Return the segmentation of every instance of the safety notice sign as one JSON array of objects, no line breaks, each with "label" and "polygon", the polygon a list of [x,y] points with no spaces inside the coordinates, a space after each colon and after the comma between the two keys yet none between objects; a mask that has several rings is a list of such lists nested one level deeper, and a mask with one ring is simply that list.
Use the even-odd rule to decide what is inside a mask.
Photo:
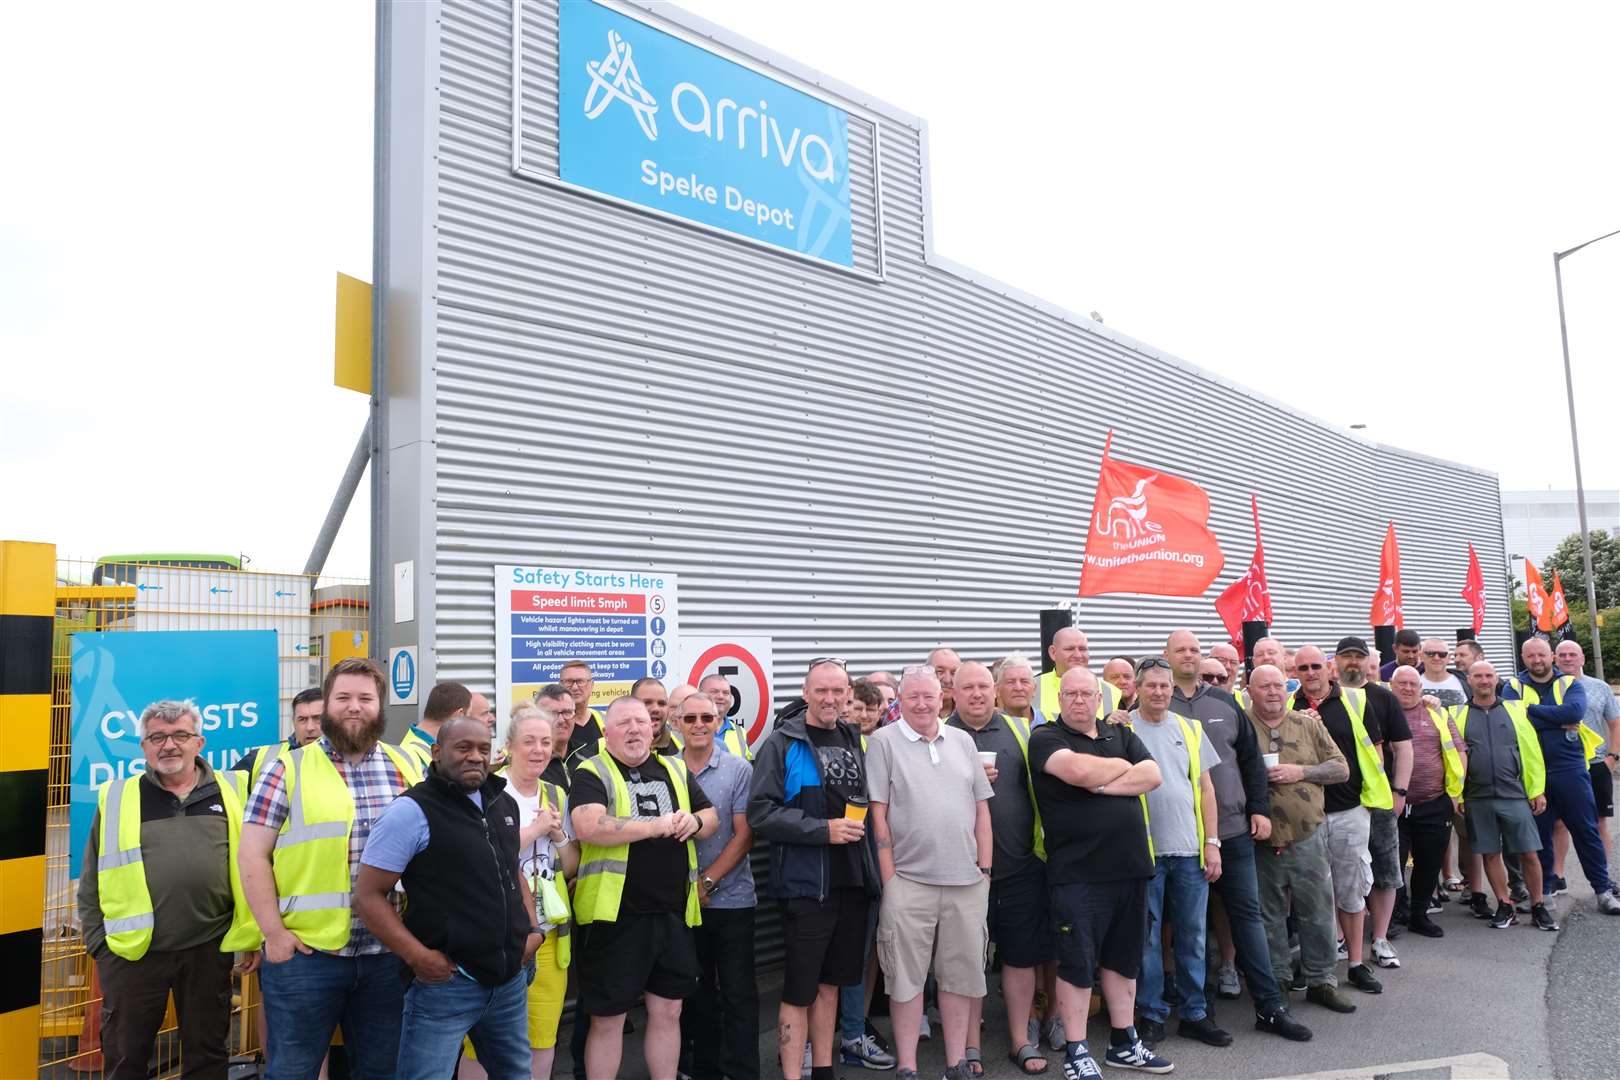
[{"label": "safety notice sign", "polygon": [[636,680],[649,675],[670,684],[678,641],[677,575],[642,569],[569,567],[549,565],[499,565],[494,568],[497,660],[497,692],[504,714],[516,701],[528,699],[545,684],[559,681],[562,665],[574,659],[589,663],[594,680],[592,705],[601,705],[627,692]]}]

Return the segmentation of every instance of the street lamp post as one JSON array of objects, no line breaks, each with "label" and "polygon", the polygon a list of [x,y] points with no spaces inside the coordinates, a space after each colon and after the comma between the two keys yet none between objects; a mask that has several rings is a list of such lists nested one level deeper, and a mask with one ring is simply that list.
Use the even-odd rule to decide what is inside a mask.
[{"label": "street lamp post", "polygon": [[1561,260],[1594,243],[1620,234],[1620,230],[1615,230],[1553,255],[1563,358],[1575,474],[1583,567],[1585,575],[1591,637],[1596,677],[1601,680],[1605,679],[1602,655],[1594,579],[1577,429],[1561,272]]}]

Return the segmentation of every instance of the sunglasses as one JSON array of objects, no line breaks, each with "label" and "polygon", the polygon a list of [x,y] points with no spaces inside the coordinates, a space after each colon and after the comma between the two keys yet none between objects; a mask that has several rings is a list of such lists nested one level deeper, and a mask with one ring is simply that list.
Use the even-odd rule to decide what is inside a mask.
[{"label": "sunglasses", "polygon": [[840,657],[832,656],[825,656],[810,659],[807,670],[813,670],[820,666],[828,664],[835,665],[843,669],[847,670],[847,664],[846,660]]},{"label": "sunglasses", "polygon": [[1423,655],[1431,658],[1444,659],[1449,655],[1447,651],[1425,651]]},{"label": "sunglasses", "polygon": [[1296,670],[1301,671],[1312,671],[1325,669],[1327,665],[1324,663],[1295,663]]},{"label": "sunglasses", "polygon": [[1137,665],[1136,672],[1138,676],[1149,670],[1156,669],[1173,670],[1171,664],[1165,659],[1158,657],[1150,657],[1142,661]]},{"label": "sunglasses", "polygon": [[1227,681],[1228,676],[1211,673],[1206,673],[1201,676],[1202,681],[1207,684],[1219,685]]},{"label": "sunglasses", "polygon": [[710,712],[685,715],[681,718],[683,723],[695,725],[700,724],[706,725],[719,723],[719,716],[715,713]]}]

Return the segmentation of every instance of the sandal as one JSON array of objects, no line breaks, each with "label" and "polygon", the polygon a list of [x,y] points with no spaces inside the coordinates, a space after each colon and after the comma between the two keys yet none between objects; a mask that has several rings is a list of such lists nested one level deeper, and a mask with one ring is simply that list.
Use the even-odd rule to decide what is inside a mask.
[{"label": "sandal", "polygon": [[1443,887],[1447,893],[1456,893],[1465,891],[1465,885],[1463,879],[1459,878],[1447,878],[1443,883]]},{"label": "sandal", "polygon": [[981,1050],[977,1047],[967,1047],[964,1052],[964,1064],[969,1075],[973,1077],[984,1077],[984,1070],[982,1062]]},{"label": "sandal", "polygon": [[[1008,1055],[1010,1061],[1017,1065],[1025,1075],[1041,1075],[1047,1071],[1049,1063],[1034,1044],[1027,1043],[1015,1052]],[[1032,1067],[1034,1062],[1039,1062],[1039,1068]]]}]

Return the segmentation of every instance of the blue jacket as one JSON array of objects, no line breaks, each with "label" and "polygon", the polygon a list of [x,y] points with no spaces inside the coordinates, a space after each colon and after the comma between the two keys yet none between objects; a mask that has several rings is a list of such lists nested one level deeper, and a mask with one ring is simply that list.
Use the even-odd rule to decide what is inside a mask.
[{"label": "blue jacket", "polygon": [[[820,759],[808,737],[803,712],[779,719],[771,735],[757,748],[747,817],[756,834],[770,843],[767,895],[780,899],[825,899],[830,889],[830,848],[827,823],[829,812],[823,789]],[[880,895],[880,881],[869,823],[861,848],[866,890],[870,896]],[[836,729],[860,762],[863,777],[866,767],[859,729],[841,721]]]}]

